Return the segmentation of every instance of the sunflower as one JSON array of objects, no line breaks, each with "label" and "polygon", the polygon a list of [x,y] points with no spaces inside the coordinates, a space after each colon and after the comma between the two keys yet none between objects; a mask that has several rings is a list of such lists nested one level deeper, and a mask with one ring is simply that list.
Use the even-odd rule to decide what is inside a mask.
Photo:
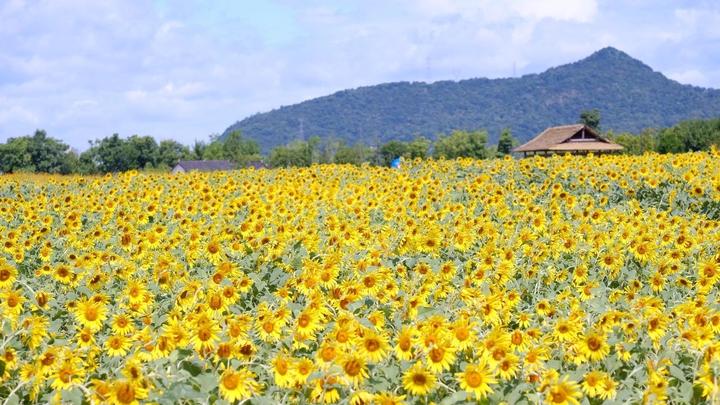
[{"label": "sunflower", "polygon": [[219,338],[220,329],[216,322],[210,319],[203,319],[195,323],[193,334],[191,335],[190,342],[196,352],[201,353],[214,350],[216,345],[216,342]]},{"label": "sunflower", "polygon": [[588,359],[591,361],[600,361],[608,355],[610,348],[604,335],[597,333],[590,333],[580,339],[575,346],[578,353],[582,358]]},{"label": "sunflower", "polygon": [[111,335],[105,342],[104,344],[107,354],[114,357],[126,355],[128,351],[131,346],[131,343],[129,339],[123,335]]},{"label": "sunflower", "polygon": [[93,330],[87,327],[85,327],[77,331],[76,336],[77,341],[79,347],[84,348],[88,348],[94,346],[95,342],[95,338]]},{"label": "sunflower", "polygon": [[410,394],[417,396],[422,396],[426,395],[432,391],[436,384],[436,379],[435,375],[428,371],[422,363],[423,362],[416,362],[413,366],[404,373],[402,378],[403,386]]},{"label": "sunflower", "polygon": [[370,362],[377,362],[383,359],[386,355],[389,348],[388,339],[385,335],[376,333],[368,329],[366,329],[359,342],[359,354]]},{"label": "sunflower", "polygon": [[374,404],[381,405],[405,405],[405,395],[397,395],[392,393],[384,392],[374,394]]},{"label": "sunflower", "polygon": [[140,400],[147,398],[148,392],[146,388],[127,380],[117,380],[112,383],[110,395],[110,403],[117,405],[138,405]]},{"label": "sunflower", "polygon": [[0,260],[0,290],[9,289],[14,283],[16,279],[17,275],[17,269],[13,266],[12,266],[5,262]]},{"label": "sunflower", "polygon": [[219,240],[215,239],[211,239],[207,244],[205,250],[205,258],[211,263],[215,265],[219,264],[226,258],[224,250]]},{"label": "sunflower", "polygon": [[295,362],[294,367],[294,374],[296,378],[296,383],[301,384],[305,384],[308,378],[313,371],[315,371],[315,364],[311,359],[307,358],[302,358]]},{"label": "sunflower", "polygon": [[50,377],[53,380],[51,386],[53,389],[66,390],[81,382],[84,375],[84,368],[79,357],[69,357],[64,360]]},{"label": "sunflower", "polygon": [[349,354],[344,356],[339,362],[343,370],[345,379],[351,384],[356,387],[360,385],[368,376],[368,374],[364,358],[355,354]]},{"label": "sunflower", "polygon": [[398,335],[397,339],[397,343],[394,348],[394,351],[397,358],[402,361],[407,361],[413,358],[413,329],[407,327],[403,327]]},{"label": "sunflower", "polygon": [[570,404],[579,405],[578,399],[583,395],[579,390],[579,386],[574,381],[569,380],[567,376],[561,380],[551,383],[546,389],[546,393],[545,398],[547,403],[557,405],[565,405]]},{"label": "sunflower", "polygon": [[512,353],[507,353],[502,360],[499,361],[497,365],[497,372],[501,379],[505,380],[509,380],[515,377],[517,374],[519,362],[519,358]]},{"label": "sunflower", "polygon": [[15,322],[23,311],[23,304],[26,299],[23,295],[21,291],[9,290],[8,291],[0,293],[0,311],[4,316],[8,317]]},{"label": "sunflower", "polygon": [[221,397],[229,402],[233,402],[239,400],[241,401],[252,397],[260,392],[261,386],[256,380],[255,374],[244,368],[237,370],[230,368],[226,368],[221,375],[219,381],[219,389]]},{"label": "sunflower", "polygon": [[83,326],[95,331],[99,330],[102,326],[105,319],[107,310],[104,304],[100,302],[97,302],[91,298],[84,298],[78,302],[73,312],[77,321]]},{"label": "sunflower", "polygon": [[599,389],[603,382],[606,376],[605,372],[599,371],[591,371],[585,374],[583,381],[581,385],[583,390],[588,396],[592,398],[596,397],[599,393]]},{"label": "sunflower", "polygon": [[427,351],[427,358],[428,368],[435,373],[439,373],[450,368],[455,360],[455,349],[446,343],[442,343],[434,346]]},{"label": "sunflower", "polygon": [[125,314],[118,314],[112,319],[111,326],[113,333],[119,334],[126,335],[134,331],[135,328],[133,322],[132,318]]},{"label": "sunflower", "polygon": [[314,389],[309,393],[313,401],[327,404],[339,402],[340,398],[340,393],[336,386],[338,382],[336,376],[328,376],[316,379]]},{"label": "sunflower", "polygon": [[274,378],[275,384],[279,387],[290,387],[295,379],[294,370],[292,370],[292,362],[290,358],[283,354],[278,354],[271,362]]},{"label": "sunflower", "polygon": [[578,323],[569,319],[561,319],[557,321],[557,322],[553,330],[552,336],[559,342],[571,342],[575,341],[579,332],[579,327]]},{"label": "sunflower", "polygon": [[485,361],[481,360],[479,363],[467,365],[464,371],[455,374],[461,388],[471,394],[475,395],[476,399],[480,400],[484,398],[495,391],[489,385],[498,382],[494,377],[488,365]]},{"label": "sunflower", "polygon": [[597,389],[597,396],[604,400],[608,400],[613,399],[616,395],[616,388],[618,385],[616,381],[612,379],[612,377],[606,374]]}]

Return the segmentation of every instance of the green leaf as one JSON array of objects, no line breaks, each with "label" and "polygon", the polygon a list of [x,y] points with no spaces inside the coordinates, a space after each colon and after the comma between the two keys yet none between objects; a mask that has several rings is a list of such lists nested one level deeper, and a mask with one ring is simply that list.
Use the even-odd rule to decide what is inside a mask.
[{"label": "green leaf", "polygon": [[184,361],[182,364],[182,369],[187,371],[194,377],[198,376],[202,371],[202,368],[196,364],[190,361]]},{"label": "green leaf", "polygon": [[6,365],[6,363],[4,361],[0,360],[0,375],[4,374],[5,369]]},{"label": "green leaf", "polygon": [[464,391],[458,391],[449,396],[444,398],[440,403],[440,405],[447,405],[456,404],[462,401],[466,401],[467,400],[467,396],[468,394]]},{"label": "green leaf", "polygon": [[62,398],[64,403],[70,403],[78,405],[82,404],[84,396],[82,391],[78,388],[74,388],[62,391]]},{"label": "green leaf", "polygon": [[6,401],[5,399],[5,404],[8,405],[18,405],[20,402],[19,398],[16,394],[12,394]]}]

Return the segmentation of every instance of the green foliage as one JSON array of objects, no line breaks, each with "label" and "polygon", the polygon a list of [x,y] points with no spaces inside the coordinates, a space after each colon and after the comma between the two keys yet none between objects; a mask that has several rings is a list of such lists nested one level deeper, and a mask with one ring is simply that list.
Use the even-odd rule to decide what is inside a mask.
[{"label": "green foliage", "polygon": [[469,157],[479,159],[483,159],[487,157],[486,143],[489,135],[484,131],[465,131],[457,130],[448,135],[440,135],[435,143],[434,150],[435,157],[439,158],[452,159],[465,157]]},{"label": "green foliage", "polygon": [[189,149],[185,146],[174,140],[164,140],[159,143],[157,161],[157,165],[158,167],[162,166],[168,168],[172,168],[177,164],[179,160],[191,159],[192,155]]},{"label": "green foliage", "polygon": [[510,129],[506,128],[501,132],[498,142],[496,154],[498,156],[502,156],[509,155],[516,143],[516,141],[511,134]]},{"label": "green foliage", "polygon": [[610,132],[606,135],[625,148],[625,153],[634,154],[640,154],[651,151],[662,153],[679,153],[695,151],[709,150],[712,145],[720,146],[720,118],[707,120],[691,120],[683,121],[674,126],[660,130],[646,129],[639,134],[623,133],[616,135]]},{"label": "green foliage", "polygon": [[414,159],[418,158],[423,159],[429,157],[429,150],[431,146],[431,142],[426,138],[422,137],[418,137],[408,142],[393,140],[382,145],[379,149],[375,159],[376,163],[382,166],[389,166],[392,160],[398,157],[401,157],[407,159]]},{"label": "green foliage", "polygon": [[624,152],[628,154],[639,155],[648,152],[657,151],[657,132],[651,129],[647,129],[638,134],[633,134],[625,132],[616,135],[611,132],[607,134],[608,138],[621,145],[625,148]]},{"label": "green foliage", "polygon": [[157,165],[159,148],[154,138],[147,136],[142,136],[134,135],[126,139],[121,138],[117,133],[113,135],[91,143],[91,148],[83,153],[80,160],[92,164],[97,171],[106,173],[142,169]]},{"label": "green foliage", "polygon": [[712,120],[692,120],[684,121],[672,127],[661,130],[658,134],[657,138],[657,151],[663,153],[674,153],[692,151],[708,150],[711,145],[720,145],[720,119],[714,119]]},{"label": "green foliage", "polygon": [[8,139],[5,144],[0,144],[0,171],[7,172],[27,171],[32,172],[55,173],[69,173],[75,171],[77,156],[69,150],[67,145],[58,140],[48,137],[44,130],[36,130],[34,135]]},{"label": "green foliage", "polygon": [[359,165],[368,161],[372,155],[372,150],[368,147],[361,144],[357,144],[352,146],[345,145],[344,142],[338,147],[334,157],[333,162],[339,164],[348,164]]},{"label": "green foliage", "polygon": [[580,113],[580,120],[579,122],[595,130],[600,130],[600,111],[597,109],[593,109],[591,110],[586,110]]},{"label": "green foliage", "polygon": [[225,137],[211,136],[212,141],[208,144],[200,142],[195,142],[192,154],[188,154],[193,158],[199,160],[229,160],[235,163],[240,167],[242,167],[253,161],[261,160],[260,149],[255,141],[243,137],[240,131],[233,131]]},{"label": "green foliage", "polygon": [[474,79],[458,81],[441,81],[433,83],[405,82],[384,84],[344,91],[249,117],[231,126],[225,133],[241,129],[244,135],[256,140],[263,151],[267,152],[275,146],[287,144],[303,131],[325,137],[336,136],[350,144],[381,145],[391,140],[407,140],[416,134],[432,138],[435,134],[457,129],[464,130],[487,129],[491,135],[489,142],[496,145],[501,130],[508,127],[522,143],[549,126],[576,122],[581,111],[598,108],[603,114],[603,128],[621,132],[639,132],[644,128],[663,128],[692,117],[709,118],[717,116],[720,109],[720,90],[712,90],[683,85],[668,79],[637,60],[614,48],[606,48],[578,62],[550,69],[543,73],[508,79]]},{"label": "green foliage", "polygon": [[316,146],[316,142],[303,141],[299,140],[291,143],[285,146],[279,146],[272,150],[269,157],[269,162],[272,167],[305,167],[309,166],[313,163],[314,147]]}]

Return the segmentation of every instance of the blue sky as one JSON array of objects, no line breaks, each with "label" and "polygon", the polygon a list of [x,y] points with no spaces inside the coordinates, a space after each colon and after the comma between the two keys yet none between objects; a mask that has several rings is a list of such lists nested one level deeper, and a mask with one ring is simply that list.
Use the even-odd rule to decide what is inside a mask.
[{"label": "blue sky", "polygon": [[178,0],[135,1],[125,0],[0,0],[0,140],[28,134],[41,127],[79,150],[87,149],[88,141],[117,133],[123,136],[138,134],[190,143],[205,139],[246,116],[348,88],[391,81],[428,81],[482,77],[496,78],[540,72],[551,66],[575,61],[605,46],[615,46],[679,82],[720,89],[720,1],[629,0],[625,1],[579,0],[351,0],[337,1],[307,0],[224,0],[220,1]]}]

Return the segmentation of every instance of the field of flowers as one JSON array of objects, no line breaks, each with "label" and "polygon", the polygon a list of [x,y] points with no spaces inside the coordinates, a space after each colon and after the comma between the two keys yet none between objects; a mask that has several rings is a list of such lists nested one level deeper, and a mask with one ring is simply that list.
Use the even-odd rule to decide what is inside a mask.
[{"label": "field of flowers", "polygon": [[295,403],[389,404],[485,402],[567,404],[590,403],[700,403],[718,401],[720,310],[720,152],[694,154],[414,162],[401,169],[342,166],[177,175],[127,173],[102,177],[0,176],[0,403],[224,403],[249,400],[254,404]]}]

